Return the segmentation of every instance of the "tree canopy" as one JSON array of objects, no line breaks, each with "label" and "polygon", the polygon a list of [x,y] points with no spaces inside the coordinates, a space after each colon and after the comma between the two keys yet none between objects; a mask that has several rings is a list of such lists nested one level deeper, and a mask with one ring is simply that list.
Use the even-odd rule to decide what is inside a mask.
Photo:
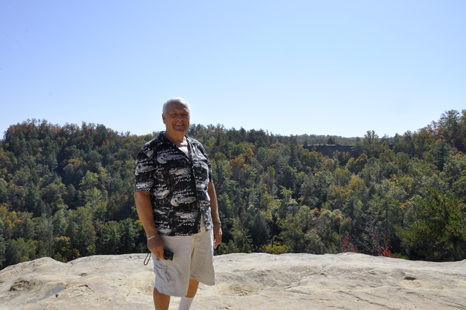
[{"label": "tree canopy", "polygon": [[[465,198],[466,194],[466,109],[461,112],[451,110],[441,115],[440,119],[415,132],[381,138],[373,131],[368,131],[364,137],[347,139],[333,136],[280,136],[262,130],[226,129],[220,125],[191,125],[188,135],[199,140],[205,146],[212,163],[224,233],[223,242],[215,253],[263,251],[273,253],[289,252],[334,253],[351,250],[374,255],[388,255],[413,259],[440,260],[458,260],[466,258]],[[23,261],[48,256],[63,261],[94,254],[116,254],[146,251],[145,237],[134,206],[134,159],[143,144],[157,136],[157,132],[142,136],[116,132],[102,125],[84,123],[80,126],[74,124],[54,125],[44,120],[33,119],[9,127],[0,143],[0,268]],[[331,157],[302,147],[316,143],[353,144],[351,152],[334,152]]]}]

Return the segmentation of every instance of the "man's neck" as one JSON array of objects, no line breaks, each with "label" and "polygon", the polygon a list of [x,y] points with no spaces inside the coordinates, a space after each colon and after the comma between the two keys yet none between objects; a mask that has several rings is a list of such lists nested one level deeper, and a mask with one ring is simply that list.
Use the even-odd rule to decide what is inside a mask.
[{"label": "man's neck", "polygon": [[185,145],[186,143],[186,138],[184,134],[183,135],[179,135],[173,136],[175,135],[170,135],[166,130],[163,135],[167,138],[177,146],[179,147]]}]

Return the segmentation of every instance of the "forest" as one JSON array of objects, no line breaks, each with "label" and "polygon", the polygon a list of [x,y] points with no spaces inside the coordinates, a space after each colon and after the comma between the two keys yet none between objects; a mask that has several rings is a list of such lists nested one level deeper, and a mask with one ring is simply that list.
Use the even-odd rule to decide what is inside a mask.
[{"label": "forest", "polygon": [[[439,119],[414,132],[408,131],[400,135],[380,137],[370,129],[362,138],[306,135],[288,136],[275,135],[263,130],[227,129],[220,125],[191,125],[187,135],[197,139],[205,146],[212,163],[223,231],[223,243],[216,249],[215,255],[238,252],[297,253],[338,253],[346,251],[416,260],[445,261],[466,259],[466,111],[448,110]],[[46,256],[65,262],[81,257],[99,254],[147,253],[145,234],[137,215],[134,200],[134,160],[142,145],[157,136],[158,132],[140,136],[115,131],[100,124],[76,124],[55,125],[43,120],[32,119],[9,127],[0,141],[0,268]],[[352,144],[352,151],[324,156],[312,149],[312,144]]]}]

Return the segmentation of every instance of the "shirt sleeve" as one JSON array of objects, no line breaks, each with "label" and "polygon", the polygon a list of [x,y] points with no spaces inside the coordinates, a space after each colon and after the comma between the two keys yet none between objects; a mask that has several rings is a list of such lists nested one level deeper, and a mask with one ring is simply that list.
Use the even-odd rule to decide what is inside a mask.
[{"label": "shirt sleeve", "polygon": [[154,176],[155,166],[152,160],[147,156],[145,152],[140,151],[137,156],[136,160],[135,171],[135,191],[146,191],[150,192],[154,184]]}]

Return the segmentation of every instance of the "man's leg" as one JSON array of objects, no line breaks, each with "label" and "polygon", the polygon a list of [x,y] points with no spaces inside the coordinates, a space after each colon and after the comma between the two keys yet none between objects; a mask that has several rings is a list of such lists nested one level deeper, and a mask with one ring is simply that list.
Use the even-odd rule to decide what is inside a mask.
[{"label": "man's leg", "polygon": [[185,297],[190,298],[196,297],[195,296],[199,285],[199,281],[198,281],[194,279],[189,279],[189,284],[188,291]]},{"label": "man's leg", "polygon": [[154,305],[156,310],[168,310],[170,301],[170,296],[159,292],[155,287],[153,291],[153,295]]},{"label": "man's leg", "polygon": [[194,279],[190,279],[189,282],[188,292],[185,297],[182,297],[180,301],[179,309],[177,310],[186,310],[190,309],[190,307],[196,294],[198,287],[199,283],[200,282]]}]

